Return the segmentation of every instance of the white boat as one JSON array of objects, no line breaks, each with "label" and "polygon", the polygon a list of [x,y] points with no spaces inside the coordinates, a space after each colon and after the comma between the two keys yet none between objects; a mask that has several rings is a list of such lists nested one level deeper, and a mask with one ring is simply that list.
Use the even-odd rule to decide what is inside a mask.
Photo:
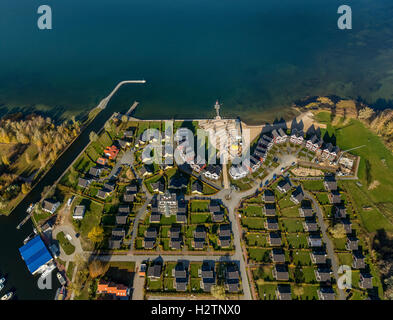
[{"label": "white boat", "polygon": [[25,211],[30,214],[33,210],[35,205],[36,204],[31,203],[27,210]]},{"label": "white boat", "polygon": [[13,292],[10,292],[6,294],[7,295],[2,296],[0,300],[4,300],[2,301],[6,300],[10,300],[12,298],[13,294]]},{"label": "white boat", "polygon": [[64,286],[66,283],[66,281],[62,275],[58,272],[56,276],[57,276],[57,278],[62,286]]},{"label": "white boat", "polygon": [[0,284],[3,284],[4,283],[6,279],[3,277],[0,279]]},{"label": "white boat", "polygon": [[0,291],[4,288],[4,284],[0,284]]}]

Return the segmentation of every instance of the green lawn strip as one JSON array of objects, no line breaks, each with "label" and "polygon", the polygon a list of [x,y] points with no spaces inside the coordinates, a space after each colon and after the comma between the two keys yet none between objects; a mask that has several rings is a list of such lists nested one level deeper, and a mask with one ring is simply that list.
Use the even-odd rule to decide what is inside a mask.
[{"label": "green lawn strip", "polygon": [[294,206],[290,207],[283,209],[280,210],[282,216],[285,217],[300,217],[299,214],[299,207],[297,206]]},{"label": "green lawn strip", "polygon": [[276,298],[276,293],[277,285],[275,284],[271,284],[260,282],[264,284],[258,284],[257,282],[257,286],[259,297],[262,300],[275,300]]},{"label": "green lawn strip", "polygon": [[263,211],[261,206],[251,205],[247,205],[243,210],[247,217],[263,217]]},{"label": "green lawn strip", "polygon": [[303,180],[305,181],[301,181],[301,183],[303,186],[305,190],[314,191],[324,191],[325,189],[323,184],[323,180]]},{"label": "green lawn strip", "polygon": [[271,262],[270,254],[271,250],[270,249],[256,248],[247,248],[247,249],[249,256],[250,259],[257,262],[262,262],[267,263]]},{"label": "green lawn strip", "polygon": [[260,230],[264,229],[264,223],[265,219],[264,218],[250,217],[242,217],[241,222],[244,227],[246,227],[250,230]]},{"label": "green lawn strip", "polygon": [[75,269],[75,263],[72,261],[70,261],[68,265],[68,267],[66,271],[66,274],[69,280],[72,281],[73,273]]},{"label": "green lawn strip", "polygon": [[248,246],[264,247],[267,245],[267,241],[266,234],[262,233],[247,233],[246,236],[246,242]]},{"label": "green lawn strip", "polygon": [[299,249],[302,248],[306,248],[308,247],[307,236],[304,234],[285,234],[286,239],[288,243],[289,248]]},{"label": "green lawn strip", "polygon": [[302,232],[304,231],[303,224],[302,225],[303,220],[301,219],[280,219],[282,226],[281,230],[292,233],[295,232]]},{"label": "green lawn strip", "polygon": [[66,255],[70,255],[74,253],[75,252],[75,248],[65,236],[64,232],[57,233],[56,240],[58,240],[60,245],[63,249]]}]

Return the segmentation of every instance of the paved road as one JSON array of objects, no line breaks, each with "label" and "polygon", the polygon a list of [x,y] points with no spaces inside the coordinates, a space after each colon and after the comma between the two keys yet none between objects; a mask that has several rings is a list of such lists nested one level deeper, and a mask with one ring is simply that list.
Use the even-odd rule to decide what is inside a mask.
[{"label": "paved road", "polygon": [[[336,283],[338,283],[338,268],[339,268],[336,257],[334,251],[334,247],[327,233],[327,226],[323,218],[323,213],[318,203],[312,195],[308,192],[304,190],[305,197],[311,200],[312,201],[315,208],[319,226],[322,233],[322,238],[324,242],[326,245],[327,254],[331,262],[334,276],[336,280]],[[339,299],[341,300],[345,300],[345,296],[343,290],[339,289],[338,288],[339,294]]]}]

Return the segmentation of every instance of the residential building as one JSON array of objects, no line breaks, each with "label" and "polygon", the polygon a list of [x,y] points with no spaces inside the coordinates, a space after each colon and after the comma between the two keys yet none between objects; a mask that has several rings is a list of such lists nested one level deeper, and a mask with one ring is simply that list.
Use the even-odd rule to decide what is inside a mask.
[{"label": "residential building", "polygon": [[318,247],[322,247],[323,243],[322,244],[322,240],[319,234],[313,234],[308,236],[308,245],[313,248]]},{"label": "residential building", "polygon": [[263,194],[262,196],[262,200],[265,202],[270,202],[268,203],[275,202],[275,197],[274,192],[268,189],[266,189]]},{"label": "residential building", "polygon": [[278,300],[292,300],[291,289],[290,285],[278,285],[275,292]]},{"label": "residential building", "polygon": [[147,277],[152,280],[157,280],[161,278],[161,275],[162,265],[158,263],[155,264],[150,266],[149,266],[147,270]]},{"label": "residential building", "polygon": [[85,206],[83,205],[79,205],[75,207],[73,213],[73,219],[78,220],[82,220],[84,218],[85,212]]},{"label": "residential building", "polygon": [[342,204],[341,203],[341,196],[339,192],[340,191],[334,190],[329,193],[328,194],[328,198],[330,203],[334,205]]},{"label": "residential building", "polygon": [[331,273],[332,273],[330,269],[326,267],[322,267],[322,266],[314,270],[315,276],[317,281],[320,282],[324,282],[331,281]]},{"label": "residential building", "polygon": [[178,262],[172,272],[173,272],[174,280],[174,286],[176,290],[177,291],[181,291],[183,292],[187,290],[188,282],[188,268],[186,268],[185,264],[181,262]]},{"label": "residential building", "polygon": [[200,285],[201,289],[205,292],[211,292],[211,290],[212,286],[216,284],[216,279],[214,269],[214,264],[213,266],[207,263],[203,263],[198,273],[201,278]]},{"label": "residential building", "polygon": [[98,167],[91,167],[89,170],[89,175],[96,178],[100,177],[100,176],[102,172],[102,168]]},{"label": "residential building", "polygon": [[229,248],[231,243],[231,228],[229,224],[222,224],[219,226],[218,233],[218,245],[222,248]]},{"label": "residential building", "polygon": [[58,208],[60,206],[60,202],[59,201],[49,200],[47,199],[42,202],[42,210],[49,213],[53,214]]},{"label": "residential building", "polygon": [[240,291],[240,280],[239,273],[237,269],[234,265],[227,265],[224,273],[225,279],[224,285],[227,292],[232,293],[236,293]]},{"label": "residential building", "polygon": [[370,273],[362,272],[360,273],[359,282],[359,287],[363,289],[372,289],[373,287],[372,276]]},{"label": "residential building", "polygon": [[346,245],[346,249],[349,250],[354,251],[358,250],[359,242],[359,241],[356,237],[348,236],[347,238]]},{"label": "residential building", "polygon": [[265,222],[264,223],[264,227],[269,231],[277,231],[279,229],[278,220],[275,218],[267,218]]},{"label": "residential building", "polygon": [[112,160],[116,158],[119,152],[119,150],[116,146],[112,145],[113,146],[107,147],[104,150],[104,152],[105,156]]},{"label": "residential building", "polygon": [[325,287],[324,285],[324,287],[320,287],[317,291],[318,296],[319,300],[335,300],[335,293],[332,287],[330,286]]},{"label": "residential building", "polygon": [[303,224],[304,231],[309,232],[315,232],[319,230],[319,228],[317,223],[315,219],[316,218],[306,218]]},{"label": "residential building", "polygon": [[263,212],[265,216],[271,217],[276,216],[276,208],[275,204],[271,203],[266,203],[263,208]]},{"label": "residential building", "polygon": [[276,232],[269,232],[268,237],[268,241],[271,246],[280,246],[282,245],[282,241],[280,233]]},{"label": "residential building", "polygon": [[206,232],[204,227],[202,226],[197,226],[197,227],[194,232],[194,236],[192,244],[194,249],[203,249],[205,244],[206,238]]},{"label": "residential building", "polygon": [[291,186],[288,180],[284,179],[280,181],[277,186],[277,190],[281,193],[287,193],[291,188]]},{"label": "residential building", "polygon": [[78,180],[78,187],[82,188],[86,188],[90,185],[91,181],[90,179],[80,178]]},{"label": "residential building", "polygon": [[278,264],[274,265],[272,272],[274,278],[278,281],[288,281],[289,279],[289,275],[287,267],[283,264]]},{"label": "residential building", "polygon": [[353,251],[352,256],[353,260],[352,267],[355,269],[364,269],[366,266],[365,262],[365,258],[363,254],[359,251]]},{"label": "residential building", "polygon": [[310,252],[310,257],[313,264],[326,264],[327,255],[326,251],[318,250],[312,250],[314,251]]},{"label": "residential building", "polygon": [[293,191],[291,196],[290,199],[293,203],[298,204],[299,204],[305,199],[304,194],[301,186],[298,187],[294,190],[296,191]]},{"label": "residential building", "polygon": [[118,284],[111,282],[103,280],[100,280],[100,281],[97,287],[97,294],[106,294],[113,295],[117,297],[128,297],[130,293],[130,291],[128,287],[122,284]]},{"label": "residential building", "polygon": [[274,263],[285,263],[285,255],[283,249],[279,248],[273,248],[271,252],[271,258]]}]

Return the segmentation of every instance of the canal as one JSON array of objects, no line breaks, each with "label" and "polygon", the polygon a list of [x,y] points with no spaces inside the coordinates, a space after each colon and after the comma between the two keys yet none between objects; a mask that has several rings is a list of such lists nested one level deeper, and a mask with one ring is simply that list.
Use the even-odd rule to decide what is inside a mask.
[{"label": "canal", "polygon": [[34,277],[29,272],[17,249],[23,245],[23,241],[28,235],[32,233],[33,225],[30,219],[19,231],[16,227],[26,215],[26,211],[30,203],[34,203],[40,200],[40,196],[45,186],[54,184],[61,175],[89,142],[89,135],[91,131],[99,131],[114,112],[124,110],[116,110],[115,104],[110,101],[105,109],[101,111],[72,144],[61,156],[54,165],[28,195],[19,204],[13,211],[10,216],[0,216],[0,275],[5,276],[7,280],[5,284],[5,288],[0,292],[0,296],[11,290],[15,291],[17,299],[29,299],[33,300],[54,299],[55,294],[60,285],[55,275],[55,272],[52,273],[52,289],[40,290],[37,285],[38,276]]}]

